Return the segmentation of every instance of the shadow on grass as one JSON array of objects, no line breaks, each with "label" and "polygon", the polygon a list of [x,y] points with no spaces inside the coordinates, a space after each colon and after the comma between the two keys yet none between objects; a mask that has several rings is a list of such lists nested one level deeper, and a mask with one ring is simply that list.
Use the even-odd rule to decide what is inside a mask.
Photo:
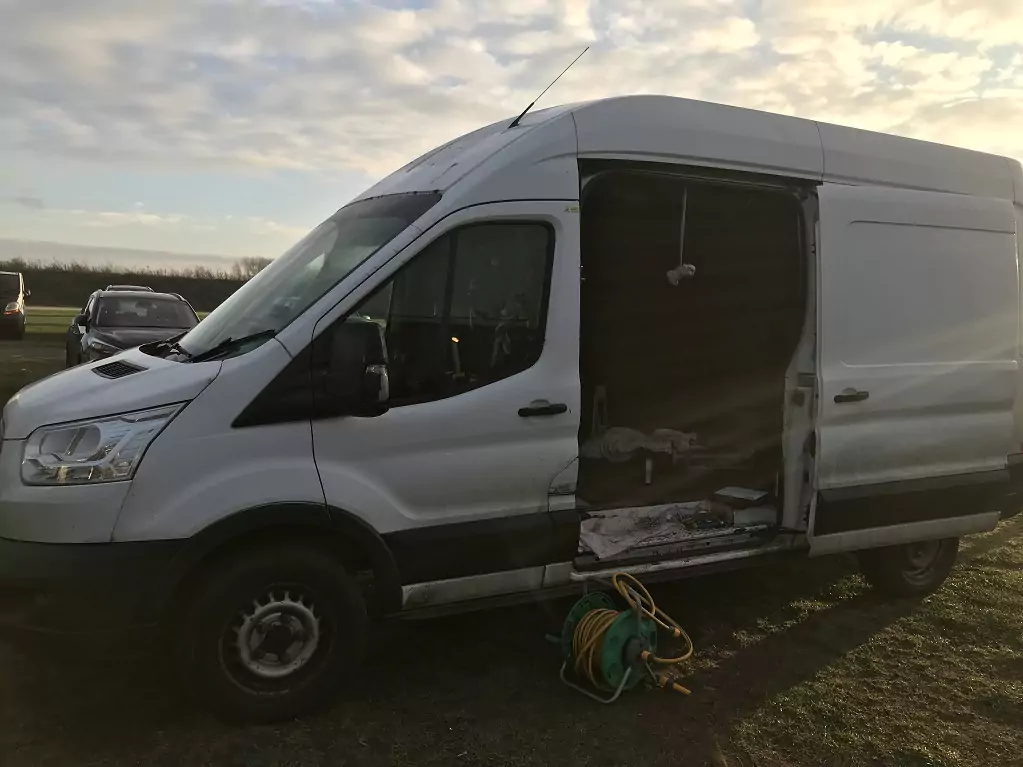
[{"label": "shadow on grass", "polygon": [[[581,765],[664,764],[753,764],[747,759],[723,756],[735,724],[774,696],[808,680],[917,608],[916,601],[884,602],[868,593],[845,559],[788,562],[775,566],[654,587],[657,602],[691,632],[698,652],[686,683],[694,692],[687,698],[657,691],[632,691],[613,706],[599,706],[560,684],[557,675],[560,659],[544,634],[558,630],[572,599],[444,619],[389,623],[376,636],[369,661],[331,710],[298,722],[270,727],[231,727],[196,710],[179,695],[165,654],[151,653],[133,660],[94,662],[87,659],[44,661],[0,652],[4,683],[0,688],[0,752],[9,755],[6,764],[206,765],[433,764]],[[1015,523],[964,548],[964,560],[975,559],[1022,532]],[[1010,717],[1018,701],[1007,696],[985,702],[985,715]]]},{"label": "shadow on grass", "polygon": [[630,692],[614,706],[601,707],[561,685],[556,676],[560,658],[543,635],[558,628],[571,600],[430,621],[393,623],[379,633],[368,665],[333,709],[303,721],[271,728],[225,726],[192,709],[177,692],[172,672],[160,654],[104,663],[7,659],[0,719],[0,747],[25,755],[27,763],[90,763],[86,756],[106,764],[316,764],[344,760],[349,764],[609,764],[712,763],[735,721],[773,695],[808,679],[914,608],[913,603],[884,604],[862,594],[845,561],[837,560],[793,563],[657,587],[655,597],[692,633],[700,660],[687,682],[694,694],[687,699],[660,692]]}]

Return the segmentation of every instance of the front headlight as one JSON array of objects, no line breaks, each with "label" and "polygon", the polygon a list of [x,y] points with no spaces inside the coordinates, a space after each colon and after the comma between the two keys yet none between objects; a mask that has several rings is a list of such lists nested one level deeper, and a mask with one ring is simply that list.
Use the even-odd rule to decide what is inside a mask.
[{"label": "front headlight", "polygon": [[97,353],[109,355],[121,352],[124,350],[108,343],[94,339],[89,341],[88,346],[89,349]]},{"label": "front headlight", "polygon": [[30,485],[65,485],[107,482],[131,479],[149,445],[180,409],[181,404],[118,415],[38,428],[27,440],[22,463],[22,481]]}]

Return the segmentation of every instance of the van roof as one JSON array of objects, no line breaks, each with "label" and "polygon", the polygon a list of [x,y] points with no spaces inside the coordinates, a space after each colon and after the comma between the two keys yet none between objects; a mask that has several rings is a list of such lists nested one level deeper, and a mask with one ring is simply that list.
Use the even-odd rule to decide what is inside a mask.
[{"label": "van roof", "polygon": [[[947,192],[1012,200],[1023,205],[1023,166],[1016,160],[961,148],[743,108],[667,96],[635,95],[561,106],[530,113],[517,128],[509,128],[512,117],[464,135],[406,165],[362,196],[374,196],[394,191],[446,190],[498,153],[522,154],[521,158],[505,157],[500,167],[526,163],[540,164],[564,155],[565,121],[572,121],[578,158],[615,159],[715,167],[846,184],[865,184]],[[543,136],[549,136],[550,146],[544,156]],[[530,141],[519,140],[531,132]]]}]

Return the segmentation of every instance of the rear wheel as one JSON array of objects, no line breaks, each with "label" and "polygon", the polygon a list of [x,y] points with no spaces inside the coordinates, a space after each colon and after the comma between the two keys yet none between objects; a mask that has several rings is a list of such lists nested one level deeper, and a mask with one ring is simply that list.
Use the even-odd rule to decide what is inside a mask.
[{"label": "rear wheel", "polygon": [[368,623],[365,605],[355,584],[335,558],[314,547],[294,544],[245,549],[211,570],[195,587],[179,615],[175,639],[175,654],[180,676],[192,697],[221,716],[233,720],[264,722],[293,718],[325,704],[340,688],[346,676],[357,668],[365,651]]},{"label": "rear wheel", "polygon": [[859,558],[861,571],[868,582],[875,588],[889,595],[901,597],[921,596],[934,592],[945,582],[955,563],[959,545],[958,537],[912,543],[861,552]]}]

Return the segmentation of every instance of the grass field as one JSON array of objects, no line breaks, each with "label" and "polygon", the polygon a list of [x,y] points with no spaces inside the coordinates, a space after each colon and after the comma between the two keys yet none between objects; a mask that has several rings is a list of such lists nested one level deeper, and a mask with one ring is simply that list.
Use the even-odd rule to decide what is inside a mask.
[{"label": "grass field", "polygon": [[[303,721],[271,727],[231,727],[212,719],[181,700],[164,654],[156,650],[132,659],[99,662],[75,651],[60,659],[21,655],[0,645],[0,760],[6,766],[244,765],[248,767],[352,765],[583,765],[713,765],[717,767],[815,767],[820,766],[965,767],[1023,765],[1023,514],[989,534],[964,541],[959,564],[943,590],[924,600],[883,601],[870,591],[845,559],[802,561],[657,587],[654,596],[693,636],[698,653],[686,669],[690,698],[636,689],[608,708],[600,706],[563,687],[556,677],[560,660],[543,635],[559,626],[570,601],[425,622],[390,624],[379,630],[368,665],[333,708]],[[20,343],[0,343],[0,374],[4,387],[57,367],[63,348],[40,337]]]},{"label": "grass field", "polygon": [[33,336],[52,335],[63,335],[67,330],[72,320],[81,309],[62,307],[43,307],[29,306],[27,310],[27,318],[26,333]]}]

